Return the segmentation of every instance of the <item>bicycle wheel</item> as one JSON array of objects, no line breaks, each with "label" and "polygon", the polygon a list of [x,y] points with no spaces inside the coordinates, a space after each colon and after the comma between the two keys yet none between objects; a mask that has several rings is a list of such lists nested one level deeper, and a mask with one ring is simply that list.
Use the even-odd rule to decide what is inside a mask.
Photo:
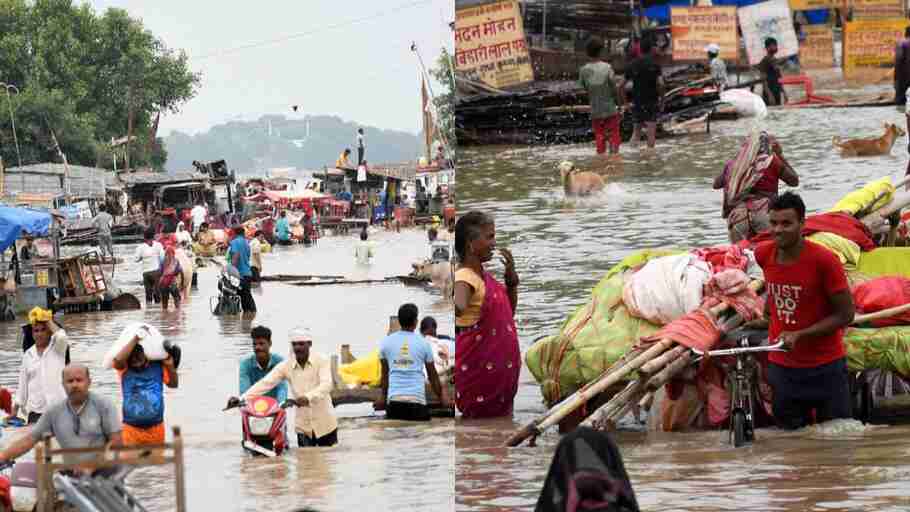
[{"label": "bicycle wheel", "polygon": [[732,424],[731,425],[733,437],[733,445],[737,448],[742,446],[747,443],[746,434],[746,417],[744,411],[737,409],[732,414],[731,420]]}]

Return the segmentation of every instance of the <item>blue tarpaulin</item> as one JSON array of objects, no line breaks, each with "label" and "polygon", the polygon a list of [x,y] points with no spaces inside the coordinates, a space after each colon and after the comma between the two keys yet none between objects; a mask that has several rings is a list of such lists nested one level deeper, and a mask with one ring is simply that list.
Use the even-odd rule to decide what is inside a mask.
[{"label": "blue tarpaulin", "polygon": [[[691,6],[690,0],[669,0],[666,4],[643,9],[642,14],[649,19],[655,20],[661,25],[670,25],[670,6],[688,7]],[[815,10],[802,11],[804,14],[809,24],[819,24],[828,22],[829,13],[829,9],[819,9]],[[743,7],[759,3],[765,0],[712,0],[712,5],[717,6],[728,6]]]},{"label": "blue tarpaulin", "polygon": [[50,213],[19,207],[0,206],[0,252],[4,251],[13,244],[24,233],[39,237],[43,237],[48,235],[52,219]]}]

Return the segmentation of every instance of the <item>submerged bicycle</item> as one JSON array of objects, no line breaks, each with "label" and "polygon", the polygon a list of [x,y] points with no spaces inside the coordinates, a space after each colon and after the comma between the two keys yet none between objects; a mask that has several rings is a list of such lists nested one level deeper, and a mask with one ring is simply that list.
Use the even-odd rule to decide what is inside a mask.
[{"label": "submerged bicycle", "polygon": [[758,378],[758,367],[754,355],[758,353],[778,351],[787,351],[781,342],[769,346],[767,335],[764,331],[741,332],[742,336],[735,348],[712,350],[707,353],[692,349],[699,356],[717,357],[732,356],[733,360],[716,359],[718,365],[725,374],[726,381],[730,396],[730,410],[729,437],[734,447],[739,447],[754,441],[754,397],[757,392]]}]

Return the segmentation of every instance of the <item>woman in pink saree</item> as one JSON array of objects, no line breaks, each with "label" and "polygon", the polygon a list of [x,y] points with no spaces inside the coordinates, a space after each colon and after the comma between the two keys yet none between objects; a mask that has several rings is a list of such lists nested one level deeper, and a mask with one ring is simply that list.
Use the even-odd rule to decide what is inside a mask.
[{"label": "woman in pink saree", "polygon": [[495,249],[495,224],[490,216],[481,212],[470,212],[458,220],[455,229],[455,249],[460,263],[455,275],[454,294],[456,326],[455,374],[456,405],[465,418],[482,418],[507,416],[512,413],[521,364],[517,331],[514,320],[519,280],[511,253],[505,249],[500,250],[505,269],[505,287],[483,268],[484,263],[492,260]]}]

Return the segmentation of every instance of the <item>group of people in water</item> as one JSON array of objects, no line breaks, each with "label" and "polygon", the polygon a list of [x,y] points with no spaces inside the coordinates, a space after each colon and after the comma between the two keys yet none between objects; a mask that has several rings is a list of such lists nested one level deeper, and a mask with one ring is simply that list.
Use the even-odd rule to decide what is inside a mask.
[{"label": "group of people in water", "polygon": [[[13,419],[23,415],[29,428],[0,451],[0,463],[15,459],[27,452],[46,436],[54,436],[62,448],[81,448],[128,445],[154,445],[163,443],[165,438],[164,417],[164,387],[177,388],[179,384],[178,369],[182,351],[176,346],[166,342],[163,347],[167,355],[163,360],[152,361],[146,355],[142,342],[149,332],[140,330],[116,353],[111,366],[118,374],[123,401],[119,412],[107,395],[91,390],[92,378],[87,366],[70,361],[70,342],[66,331],[57,324],[51,311],[35,307],[29,314],[29,323],[26,327],[17,388],[6,411]],[[0,396],[9,392],[0,389]]]}]

